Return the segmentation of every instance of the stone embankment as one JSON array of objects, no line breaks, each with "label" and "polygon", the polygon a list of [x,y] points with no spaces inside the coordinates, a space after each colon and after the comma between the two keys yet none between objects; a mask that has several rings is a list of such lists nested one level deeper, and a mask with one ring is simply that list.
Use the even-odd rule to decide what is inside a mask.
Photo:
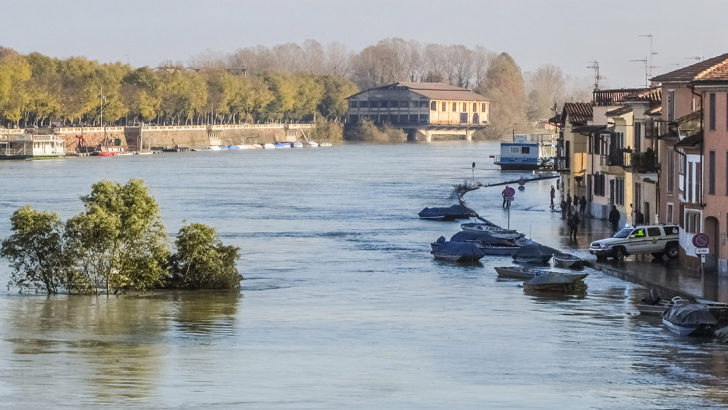
[{"label": "stone embankment", "polygon": [[[87,146],[95,146],[102,142],[105,132],[107,138],[130,150],[138,150],[139,146],[143,144],[144,148],[160,146],[172,146],[176,145],[192,148],[202,148],[213,145],[249,144],[262,143],[289,142],[301,139],[304,132],[308,137],[314,124],[236,124],[234,125],[208,125],[158,126],[100,127],[57,127],[46,129],[39,129],[37,133],[51,133],[64,136],[68,151],[74,151],[81,138]],[[8,130],[14,133],[23,133],[23,130]]]}]

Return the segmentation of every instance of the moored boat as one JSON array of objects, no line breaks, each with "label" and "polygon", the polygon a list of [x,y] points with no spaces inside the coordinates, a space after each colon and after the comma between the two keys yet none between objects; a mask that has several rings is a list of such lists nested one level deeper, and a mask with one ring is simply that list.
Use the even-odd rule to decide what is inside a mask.
[{"label": "moored boat", "polygon": [[240,150],[241,148],[239,146],[235,145],[228,145],[228,149],[233,150]]},{"label": "moored boat", "polygon": [[331,147],[332,145],[332,143],[327,142],[323,142],[319,144],[319,146],[324,147]]},{"label": "moored boat", "polygon": [[299,141],[296,141],[292,143],[292,148],[302,148],[304,147],[303,143]]},{"label": "moored boat", "polygon": [[431,243],[431,254],[437,259],[455,262],[477,262],[485,255],[481,249],[476,245],[472,243],[447,241],[442,236],[435,242]]},{"label": "moored boat", "polygon": [[589,274],[569,274],[558,272],[549,272],[544,274],[538,275],[523,284],[525,291],[567,291],[577,282],[584,279]]},{"label": "moored boat", "polygon": [[263,148],[266,149],[274,149],[277,147],[274,144],[270,143],[269,143],[262,144]]},{"label": "moored boat", "polygon": [[432,208],[426,207],[417,215],[422,219],[441,221],[453,221],[459,219],[469,219],[474,213],[472,210],[462,205],[453,205],[450,207],[436,207]]},{"label": "moored boat", "polygon": [[585,265],[585,261],[577,256],[571,254],[561,253],[554,253],[553,255],[554,265],[557,267],[572,269],[583,269]]},{"label": "moored boat", "polygon": [[718,324],[716,319],[703,304],[675,304],[667,309],[662,315],[662,321],[668,329],[680,335],[695,336],[707,336],[712,335]]},{"label": "moored boat", "polygon": [[274,145],[276,149],[287,148],[291,148],[291,147],[290,143],[286,142],[277,142],[279,143],[275,143]]},{"label": "moored boat", "polygon": [[319,147],[319,144],[313,141],[310,141],[307,143],[309,147]]},{"label": "moored boat", "polygon": [[527,245],[519,248],[519,249],[513,256],[514,262],[540,264],[547,264],[552,257],[554,250],[550,248],[540,245]]},{"label": "moored boat", "polygon": [[527,267],[519,266],[511,266],[507,267],[496,267],[494,268],[498,274],[498,278],[512,279],[525,280],[529,280],[539,275],[544,274],[549,272],[548,270],[540,269],[536,269]]}]

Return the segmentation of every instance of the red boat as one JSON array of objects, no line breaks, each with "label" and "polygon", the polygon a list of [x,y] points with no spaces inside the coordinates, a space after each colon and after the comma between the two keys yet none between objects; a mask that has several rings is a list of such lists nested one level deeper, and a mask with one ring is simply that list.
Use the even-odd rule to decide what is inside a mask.
[{"label": "red boat", "polygon": [[101,151],[97,151],[92,154],[92,155],[97,156],[115,156],[118,154],[115,152],[109,152]]}]

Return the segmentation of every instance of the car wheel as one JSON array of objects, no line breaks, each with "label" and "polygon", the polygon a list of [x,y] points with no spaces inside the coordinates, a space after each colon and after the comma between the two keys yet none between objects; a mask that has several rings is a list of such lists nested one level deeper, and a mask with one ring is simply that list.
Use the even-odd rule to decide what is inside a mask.
[{"label": "car wheel", "polygon": [[668,245],[666,252],[668,258],[673,259],[678,257],[679,255],[679,250],[677,246],[673,244],[674,245]]},{"label": "car wheel", "polygon": [[655,258],[662,258],[664,254],[664,252],[654,252],[650,254]]},{"label": "car wheel", "polygon": [[625,252],[623,248],[617,248],[615,251],[614,257],[615,261],[622,261],[626,255],[625,256]]}]

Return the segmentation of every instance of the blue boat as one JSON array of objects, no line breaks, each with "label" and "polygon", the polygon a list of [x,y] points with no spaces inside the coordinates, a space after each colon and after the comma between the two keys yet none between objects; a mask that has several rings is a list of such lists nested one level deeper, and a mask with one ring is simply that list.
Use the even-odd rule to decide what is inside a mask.
[{"label": "blue boat", "polygon": [[242,149],[239,146],[235,145],[228,145],[228,149],[233,150],[237,150]]},{"label": "blue boat", "polygon": [[286,142],[279,142],[274,144],[275,148],[289,148],[291,147],[290,143]]}]

